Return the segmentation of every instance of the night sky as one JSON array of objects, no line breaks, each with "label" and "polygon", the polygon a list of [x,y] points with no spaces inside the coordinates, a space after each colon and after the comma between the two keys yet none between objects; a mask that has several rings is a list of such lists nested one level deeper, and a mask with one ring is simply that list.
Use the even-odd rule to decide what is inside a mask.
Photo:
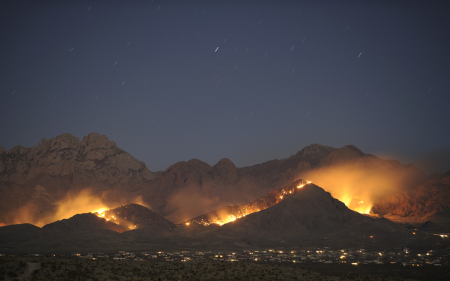
[{"label": "night sky", "polygon": [[450,170],[450,1],[186,1],[18,1],[0,1],[0,117],[1,125],[0,144],[8,150],[17,145],[28,147],[36,146],[42,138],[51,138],[63,133],[70,133],[80,138],[92,132],[104,134],[121,148],[145,163],[151,171],[164,170],[174,163],[196,158],[213,165],[222,158],[229,158],[239,167],[287,157],[313,143],[337,147],[353,143],[364,152],[419,165],[427,172]]}]

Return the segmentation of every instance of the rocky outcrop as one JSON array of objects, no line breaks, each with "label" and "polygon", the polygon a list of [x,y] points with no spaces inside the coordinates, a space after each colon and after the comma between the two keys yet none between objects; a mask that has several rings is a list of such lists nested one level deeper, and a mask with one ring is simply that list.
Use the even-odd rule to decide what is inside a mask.
[{"label": "rocky outcrop", "polygon": [[447,212],[450,205],[450,172],[447,173],[429,180],[411,190],[397,193],[384,198],[378,201],[372,208],[372,212],[384,216],[394,215],[402,217],[425,217],[436,213]]}]

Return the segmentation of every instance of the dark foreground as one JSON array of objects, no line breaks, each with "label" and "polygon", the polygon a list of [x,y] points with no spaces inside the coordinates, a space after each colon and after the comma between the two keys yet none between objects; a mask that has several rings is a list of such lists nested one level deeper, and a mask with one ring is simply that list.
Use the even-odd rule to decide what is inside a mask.
[{"label": "dark foreground", "polygon": [[167,262],[140,260],[119,260],[103,259],[93,260],[74,258],[36,257],[0,257],[0,280],[7,280],[331,280],[335,281],[350,280],[450,280],[449,266],[435,267],[429,265],[415,268],[398,265],[359,265],[307,263],[302,264],[242,261],[234,262],[206,260],[205,261]]}]

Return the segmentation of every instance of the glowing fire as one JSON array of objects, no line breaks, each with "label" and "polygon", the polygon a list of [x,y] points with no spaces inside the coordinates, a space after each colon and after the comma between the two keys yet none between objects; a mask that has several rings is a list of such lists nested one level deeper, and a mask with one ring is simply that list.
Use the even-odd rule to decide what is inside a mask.
[{"label": "glowing fire", "polygon": [[[307,184],[311,184],[311,181],[307,181],[306,184],[304,183],[298,185],[297,188],[300,189],[298,188],[302,188]],[[291,191],[290,192],[291,194]]]},{"label": "glowing fire", "polygon": [[345,194],[337,194],[333,191],[332,196],[342,202],[350,209],[354,211],[358,212],[362,214],[369,214],[372,207],[372,204],[368,202],[364,202],[364,201],[356,197],[353,197],[344,193]]},{"label": "glowing fire", "polygon": [[[108,209],[100,209],[90,212],[93,213],[97,215],[99,217],[105,218],[105,213]],[[109,219],[106,218],[108,221]]]},{"label": "glowing fire", "polygon": [[[299,183],[288,186],[284,188],[275,190],[261,198],[248,204],[239,206],[228,206],[207,214],[195,218],[188,222],[185,222],[184,225],[188,226],[193,223],[207,226],[213,224],[222,226],[222,225],[233,222],[248,215],[268,208],[280,202],[293,194],[300,192],[299,190],[303,188],[306,184],[311,184],[311,181],[307,181],[299,180]],[[333,191],[332,196],[345,204],[349,208],[363,214],[369,214],[372,204],[356,197],[350,196],[344,193],[342,194],[337,194]]]},{"label": "glowing fire", "polygon": [[103,218],[108,221],[112,221],[117,224],[120,225],[120,224],[121,223],[117,222],[117,218],[113,215],[108,212],[110,210],[108,209],[100,209],[98,210],[90,212],[93,213],[97,215],[99,217]]},{"label": "glowing fire", "polygon": [[252,202],[251,203],[239,206],[228,206],[207,214],[195,218],[183,224],[188,225],[191,223],[195,223],[207,226],[212,224],[221,225],[219,226],[235,221],[248,215],[268,208],[278,203],[294,194],[299,192],[299,189],[312,182],[300,180],[289,186],[279,189],[273,191],[263,197]]},{"label": "glowing fire", "polygon": [[108,228],[117,232],[122,232],[139,228],[145,225],[147,220],[151,220],[150,218],[146,218],[145,215],[141,215],[137,205],[135,204],[128,204],[112,209],[99,209],[92,211],[96,216],[116,225],[109,224]]},{"label": "glowing fire", "polygon": [[[181,224],[188,226],[194,223],[207,226],[213,224],[222,226],[222,225],[233,222],[250,214],[266,209],[299,192],[306,185],[311,184],[311,181],[298,180],[294,183],[286,187],[279,189],[273,191],[263,197],[252,202],[251,203],[239,206],[229,206],[222,208],[217,211],[203,215]],[[371,204],[367,204],[365,200],[350,196],[344,193],[340,194],[333,192],[332,196],[341,201],[348,207],[353,210],[364,214],[368,214],[371,208]],[[121,216],[119,220],[115,215],[114,211],[104,208],[100,208],[91,212],[100,217],[129,229],[134,229],[139,227]]]}]

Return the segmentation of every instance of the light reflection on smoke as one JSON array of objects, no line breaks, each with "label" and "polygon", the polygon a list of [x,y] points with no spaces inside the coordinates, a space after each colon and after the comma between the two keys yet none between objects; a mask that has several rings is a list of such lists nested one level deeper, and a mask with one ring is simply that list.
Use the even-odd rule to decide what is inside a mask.
[{"label": "light reflection on smoke", "polygon": [[423,174],[417,169],[411,166],[401,166],[397,162],[381,160],[382,161],[373,161],[368,163],[362,162],[320,168],[302,173],[298,177],[307,178],[331,194],[335,198],[343,202],[351,209],[359,212],[365,214],[369,213],[374,203],[379,199],[390,194],[411,188],[417,185],[422,179]]}]

